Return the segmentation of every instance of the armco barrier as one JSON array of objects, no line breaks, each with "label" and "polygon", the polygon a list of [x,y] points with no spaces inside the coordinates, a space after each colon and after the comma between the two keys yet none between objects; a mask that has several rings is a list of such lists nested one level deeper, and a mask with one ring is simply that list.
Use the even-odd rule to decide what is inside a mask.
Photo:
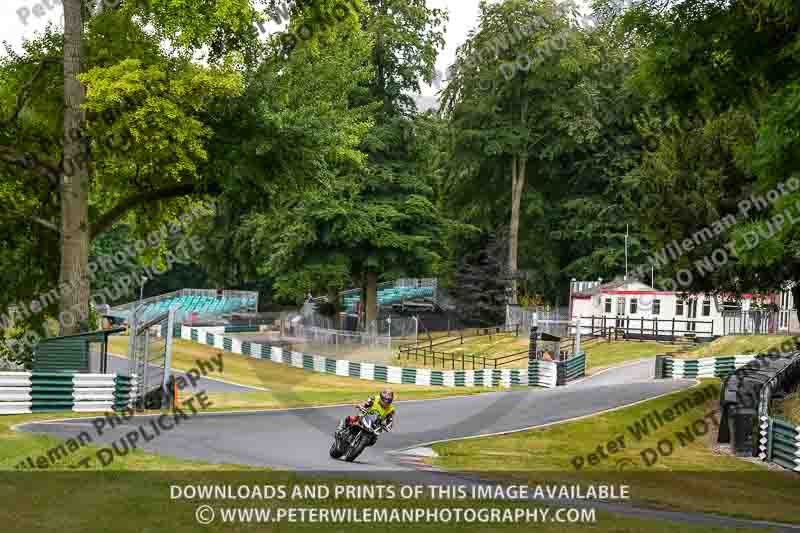
[{"label": "armco barrier", "polygon": [[655,378],[660,379],[686,379],[709,378],[725,378],[737,370],[753,362],[757,356],[753,354],[724,356],[695,359],[683,359],[660,355],[656,359]]},{"label": "armco barrier", "polygon": [[787,421],[770,414],[773,399],[782,398],[795,388],[800,378],[800,352],[796,352],[790,356],[771,361],[768,367],[759,369],[760,374],[772,374],[762,385],[754,390],[753,400],[757,400],[758,428],[758,456],[763,460],[772,462],[795,471],[800,471],[800,456],[798,452],[798,429],[794,425]]},{"label": "armco barrier", "polygon": [[31,412],[32,399],[31,396],[31,372],[0,372],[0,414],[22,414]]},{"label": "armco barrier", "polygon": [[[249,351],[250,356],[310,371],[334,375],[395,384],[410,384],[428,386],[460,387],[467,386],[502,387],[523,386],[528,384],[528,372],[522,369],[494,369],[451,371],[398,367],[366,362],[351,361],[287,350],[281,347],[251,342],[244,342],[219,334],[207,334],[205,328],[192,328],[184,326],[181,331],[181,338],[207,345],[233,353],[244,355]],[[554,370],[553,381],[556,379]]]},{"label": "armco barrier", "polygon": [[116,375],[114,379],[114,391],[113,410],[120,411],[133,407],[134,391],[136,390],[137,380],[136,375],[132,376]]},{"label": "armco barrier", "polygon": [[[684,370],[682,377],[724,377],[720,401],[720,418],[718,442],[731,444],[732,451],[739,456],[757,456],[762,460],[775,463],[789,469],[800,472],[800,429],[793,424],[771,414],[773,402],[786,397],[797,385],[800,380],[800,352],[787,353],[767,353],[749,356],[750,360],[746,363],[744,356],[709,358],[701,365],[691,365],[689,373]],[[656,367],[656,377],[675,378],[674,367],[660,357]]]},{"label": "armco barrier", "polygon": [[585,353],[578,353],[564,361],[556,361],[557,371],[557,385],[561,386],[566,385],[570,382],[583,377],[586,375],[587,362]]},{"label": "armco barrier", "polygon": [[531,386],[556,387],[558,383],[558,369],[556,363],[552,361],[536,360],[530,360],[528,366],[528,384]]},{"label": "armco barrier", "polygon": [[530,360],[528,366],[528,370],[529,386],[535,386],[550,387],[563,386],[586,375],[587,362],[585,353],[578,353],[563,361]]},{"label": "armco barrier", "polygon": [[111,374],[75,374],[73,377],[73,398],[74,402],[73,411],[78,412],[84,412],[107,411],[112,410],[114,403],[115,381],[117,375]]},{"label": "armco barrier", "polygon": [[62,411],[85,412],[103,412],[113,410],[120,410],[130,407],[136,378],[111,374],[90,374],[66,372],[0,372],[0,414],[23,414],[35,412],[53,412]]},{"label": "armco barrier", "polygon": [[74,406],[74,388],[73,379],[74,373],[68,372],[61,373],[53,372],[34,372],[31,376],[31,390],[32,404],[31,411],[36,412],[71,411]]},{"label": "armco barrier", "polygon": [[766,440],[763,446],[764,459],[796,472],[800,472],[800,427],[794,425],[784,420],[777,418],[768,418],[765,423],[767,427],[764,430],[762,438]]}]

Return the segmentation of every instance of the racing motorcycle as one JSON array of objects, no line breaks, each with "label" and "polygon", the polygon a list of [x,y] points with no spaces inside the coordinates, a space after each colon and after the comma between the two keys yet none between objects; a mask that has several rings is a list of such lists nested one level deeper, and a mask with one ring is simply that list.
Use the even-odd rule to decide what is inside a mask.
[{"label": "racing motorcycle", "polygon": [[355,460],[363,451],[366,447],[374,445],[377,440],[378,435],[386,431],[377,413],[368,413],[366,409],[362,408],[358,408],[361,414],[354,423],[335,433],[334,437],[334,441],[330,449],[330,456],[335,459],[339,459],[343,456],[346,461],[351,462]]}]

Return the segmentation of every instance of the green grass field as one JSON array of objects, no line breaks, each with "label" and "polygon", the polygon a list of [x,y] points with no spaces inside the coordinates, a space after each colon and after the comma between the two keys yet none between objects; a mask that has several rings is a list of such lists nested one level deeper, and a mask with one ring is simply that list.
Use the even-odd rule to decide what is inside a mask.
[{"label": "green grass field", "polygon": [[[136,451],[116,459],[104,472],[85,473],[76,482],[83,486],[81,491],[71,490],[70,473],[47,478],[34,474],[17,474],[0,483],[0,498],[20,494],[37,494],[26,505],[0,508],[0,518],[26,530],[40,530],[55,522],[63,532],[86,531],[98,516],[114,515],[114,531],[141,531],[144,523],[152,530],[195,531],[197,526],[193,514],[198,501],[169,500],[169,487],[182,479],[196,483],[223,480],[235,484],[261,484],[313,481],[305,477],[236,465],[211,465]],[[641,464],[625,471],[637,502],[656,507],[728,514],[745,517],[789,521],[800,500],[796,479],[769,472],[769,479],[758,478],[764,468],[713,452],[707,439],[695,441],[648,470]],[[433,445],[441,455],[435,464],[451,469],[469,471],[493,478],[514,479],[532,484],[586,480],[609,483],[619,478],[614,463],[610,461],[576,474],[570,463],[576,455],[588,455],[599,443],[615,439],[634,420],[653,409],[670,407],[682,393],[588,419],[506,436],[476,439]],[[211,395],[215,408],[255,408],[329,404],[359,400],[376,389],[374,383],[313,373],[226,353],[223,379],[273,389],[268,393]],[[392,525],[391,531],[514,531],[673,532],[720,532],[725,529],[623,517],[599,512],[597,524],[418,524]],[[0,470],[12,470],[24,457],[39,455],[59,443],[51,437],[11,431],[13,425],[25,421],[82,416],[72,413],[0,417]],[[292,502],[293,507],[304,503],[307,507],[407,507],[477,506],[504,507],[511,503],[437,500],[369,501],[346,501],[336,500]],[[213,358],[219,351],[195,343],[180,341],[175,344],[174,361],[177,368],[187,370],[196,365],[195,360]],[[404,386],[396,388],[400,399],[435,397],[479,390],[435,389]],[[267,531],[320,531],[345,530],[324,524],[287,524],[268,524]],[[82,458],[96,452],[90,445],[70,458],[70,464],[58,464],[52,470],[68,470]],[[617,455],[636,462],[640,449],[654,443],[646,440]],[[207,529],[264,530],[264,525],[214,525]],[[286,506],[286,502],[256,501],[254,505],[268,507]],[[674,428],[663,428],[646,439],[661,439]],[[716,480],[735,471],[748,478]],[[37,502],[59,500],[59,506],[41,506]],[[684,416],[701,416],[705,405]],[[359,525],[349,525],[346,530],[360,529]],[[71,508],[67,516],[60,509]]]},{"label": "green grass field", "polygon": [[[625,517],[597,511],[594,523],[559,523],[552,521],[524,523],[437,523],[424,518],[408,523],[350,523],[338,524],[283,521],[279,523],[222,523],[220,508],[257,508],[276,512],[279,508],[328,509],[396,509],[400,510],[444,508],[543,509],[543,505],[485,500],[456,500],[420,498],[351,498],[329,496],[324,498],[290,497],[295,488],[327,486],[333,494],[336,486],[358,486],[366,482],[351,479],[319,479],[291,473],[269,472],[171,472],[161,473],[125,473],[117,472],[86,474],[66,473],[58,476],[26,475],[0,475],[0,497],[15,504],[0,506],[0,519],[15,531],[49,531],[57,528],[60,533],[82,533],[88,531],[112,531],[116,533],[221,531],[314,532],[390,531],[422,533],[456,532],[460,533],[531,532],[553,533],[567,531],[602,533],[722,533],[726,528]],[[214,484],[218,486],[285,487],[287,497],[282,499],[230,500],[187,498],[171,499],[173,487]],[[195,514],[201,505],[209,505],[216,510],[216,520],[210,525],[199,525]],[[756,530],[739,529],[744,532]]]},{"label": "green grass field", "polygon": [[776,402],[776,411],[778,415],[783,417],[797,425],[800,426],[800,387],[798,387],[789,395],[781,401]]},{"label": "green grass field", "polygon": [[593,341],[586,346],[584,350],[587,355],[588,373],[591,374],[600,370],[627,362],[651,357],[668,352],[675,349],[673,345],[649,341],[640,342],[636,341]]},{"label": "green grass field", "polygon": [[[462,369],[461,349],[465,353],[464,366],[467,370],[473,369],[472,359],[466,354],[474,354],[481,357],[486,357],[490,367],[494,358],[513,353],[523,352],[529,348],[528,339],[504,336],[493,340],[481,339],[465,340],[463,347],[456,341],[450,349],[455,358],[454,365],[452,359],[447,359],[444,363],[438,357],[434,365],[429,356],[425,361],[421,356],[416,359],[401,354],[392,361],[393,365],[420,368],[431,368]],[[613,366],[677,350],[675,345],[649,341],[615,341],[591,340],[581,347],[587,353],[589,374]],[[527,368],[527,359],[524,353],[518,356],[518,360],[504,365],[499,368]],[[481,361],[474,365],[474,369],[482,368]],[[433,348],[438,351],[449,345]]]},{"label": "green grass field", "polygon": [[678,352],[672,355],[676,357],[689,358],[758,353],[773,351],[789,351],[788,346],[793,346],[792,340],[797,337],[774,335],[753,335],[749,336],[731,336],[721,337],[709,343],[705,343],[688,350]]},{"label": "green grass field", "polygon": [[[223,353],[224,371],[208,376],[240,384],[269,389],[269,392],[238,393],[218,393],[208,394],[216,409],[245,409],[284,408],[359,402],[379,391],[382,383],[318,373],[231,353]],[[196,367],[198,360],[208,361],[218,356],[219,350],[190,341],[175,339],[173,350],[173,368],[185,371]],[[424,399],[471,394],[493,390],[489,388],[460,388],[430,387],[410,385],[393,385],[397,400],[410,399]],[[115,353],[125,353],[124,348],[127,338],[121,337],[111,337],[109,350]]]},{"label": "green grass field", "polygon": [[[435,444],[432,448],[440,455],[433,464],[452,470],[471,472],[486,472],[487,476],[531,482],[580,480],[587,481],[629,480],[634,498],[640,503],[664,508],[717,513],[759,519],[800,522],[795,510],[800,506],[800,481],[795,474],[767,471],[764,465],[734,457],[714,448],[717,431],[713,418],[704,418],[716,409],[716,400],[699,402],[678,417],[646,435],[636,432],[636,422],[652,412],[662,413],[701,390],[695,388],[622,409],[585,419],[513,434]],[[669,441],[673,450],[671,454],[660,454],[653,463],[654,452],[661,441]],[[697,431],[686,433],[686,427],[700,420]],[[705,381],[703,387],[713,384],[718,388],[718,383]]]}]

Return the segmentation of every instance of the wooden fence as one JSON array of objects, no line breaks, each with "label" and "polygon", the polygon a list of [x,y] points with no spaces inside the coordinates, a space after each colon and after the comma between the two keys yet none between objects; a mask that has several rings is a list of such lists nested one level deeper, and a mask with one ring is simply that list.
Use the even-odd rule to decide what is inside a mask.
[{"label": "wooden fence", "polygon": [[626,316],[615,317],[599,316],[580,316],[580,326],[582,334],[588,329],[590,335],[598,335],[611,340],[628,339],[651,340],[674,340],[679,337],[713,338],[715,334],[713,321],[686,319],[678,319],[638,318]]},{"label": "wooden fence", "polygon": [[463,329],[458,331],[456,337],[439,340],[430,337],[426,340],[399,346],[399,359],[413,360],[428,365],[445,368],[466,370],[468,365],[471,369],[488,368],[497,368],[527,358],[527,350],[494,358],[462,352],[447,352],[435,348],[450,345],[463,345],[465,339],[469,340],[480,337],[489,337],[490,341],[496,336],[511,334],[518,337],[520,329],[518,325],[510,328],[502,326]]}]

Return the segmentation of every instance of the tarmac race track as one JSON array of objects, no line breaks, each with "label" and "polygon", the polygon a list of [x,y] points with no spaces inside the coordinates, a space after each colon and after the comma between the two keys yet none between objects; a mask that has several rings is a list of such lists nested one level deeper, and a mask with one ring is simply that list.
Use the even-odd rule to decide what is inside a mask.
[{"label": "tarmac race track", "polygon": [[[651,380],[653,360],[646,360],[602,373],[566,387],[499,392],[443,399],[397,402],[397,420],[393,431],[380,437],[376,445],[366,449],[354,464],[332,459],[328,454],[334,429],[341,418],[355,412],[351,406],[229,413],[200,413],[150,442],[142,445],[145,450],[182,458],[218,463],[231,463],[296,470],[367,471],[408,470],[412,467],[398,460],[398,455],[390,452],[411,448],[436,441],[511,431],[587,415],[637,402],[689,387],[694,384],[693,380]],[[22,424],[16,428],[23,431],[45,433],[66,439],[92,427],[91,418]],[[98,436],[96,443],[115,441],[147,420],[147,416],[137,416],[125,424]],[[382,384],[376,384],[376,393]]]},{"label": "tarmac race track", "polygon": [[[654,360],[644,360],[603,372],[566,387],[499,392],[445,399],[397,402],[397,421],[393,432],[382,435],[376,445],[365,450],[355,463],[330,458],[328,452],[338,419],[355,412],[352,406],[227,413],[199,413],[144,445],[139,439],[139,448],[160,454],[215,463],[232,463],[299,471],[314,471],[318,474],[396,482],[471,485],[488,483],[473,476],[420,467],[419,460],[407,451],[438,441],[517,430],[594,414],[684,389],[696,384],[694,380],[652,380]],[[734,528],[773,529],[799,531],[800,526],[699,513],[662,510],[609,501],[585,500],[560,500],[552,504],[589,507],[631,517]],[[89,418],[19,424],[15,430],[48,434],[65,439],[77,436],[83,430],[91,433],[95,445],[118,441],[139,426],[150,428],[152,415],[137,417],[98,437]]]}]

